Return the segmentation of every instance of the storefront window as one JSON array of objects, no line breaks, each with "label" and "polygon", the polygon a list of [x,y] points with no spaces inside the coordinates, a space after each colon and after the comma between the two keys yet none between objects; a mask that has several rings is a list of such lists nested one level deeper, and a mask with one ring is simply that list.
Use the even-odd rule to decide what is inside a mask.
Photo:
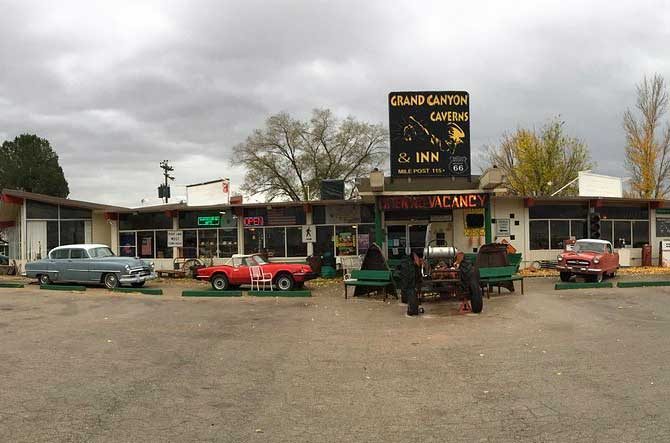
[{"label": "storefront window", "polygon": [[633,247],[637,248],[641,248],[645,244],[649,243],[649,221],[632,221],[633,239]]},{"label": "storefront window", "polygon": [[600,225],[600,231],[601,235],[600,239],[609,241],[613,243],[612,229],[613,229],[612,225],[612,221],[601,220]]},{"label": "storefront window", "polygon": [[173,258],[173,248],[167,246],[167,231],[155,231],[156,247],[156,258],[162,259],[163,258]]},{"label": "storefront window", "polygon": [[642,205],[630,206],[604,206],[596,209],[596,212],[600,213],[601,217],[611,219],[640,219],[644,220],[649,218],[649,211],[647,203]]},{"label": "storefront window", "polygon": [[136,241],[135,232],[121,232],[119,235],[120,255],[126,257],[135,257]]},{"label": "storefront window", "polygon": [[276,257],[285,257],[285,228],[280,227],[278,228],[265,228],[265,248],[267,252],[269,258]]},{"label": "storefront window", "polygon": [[60,245],[81,244],[86,243],[85,226],[85,221],[81,220],[75,221],[60,221]]},{"label": "storefront window", "polygon": [[579,239],[583,239],[588,237],[587,224],[586,220],[571,220],[570,222],[571,236],[578,240]]},{"label": "storefront window", "polygon": [[374,243],[375,237],[375,229],[374,225],[366,224],[358,226],[358,235],[357,239],[358,247],[358,255],[364,255],[367,251],[372,243]]},{"label": "storefront window", "polygon": [[287,257],[302,257],[307,256],[307,243],[303,243],[302,238],[302,227],[286,227],[286,237]]},{"label": "storefront window", "polygon": [[231,256],[238,253],[237,229],[219,229],[219,257],[226,258],[233,257]]},{"label": "storefront window", "polygon": [[587,205],[583,204],[566,205],[556,204],[540,204],[529,207],[529,218],[534,219],[586,219],[588,210]]},{"label": "storefront window", "polygon": [[58,221],[47,221],[47,248],[49,251],[55,247],[59,246],[59,234]]},{"label": "storefront window", "polygon": [[182,256],[185,258],[197,258],[197,230],[183,230],[183,239]]},{"label": "storefront window", "polygon": [[400,258],[405,255],[406,241],[406,225],[392,225],[387,227],[388,258],[393,259]]},{"label": "storefront window", "polygon": [[547,220],[533,220],[529,222],[529,227],[530,237],[529,241],[531,250],[549,249],[549,224]]},{"label": "storefront window", "polygon": [[264,248],[264,241],[263,228],[244,228],[244,253],[247,254],[260,253]]},{"label": "storefront window", "polygon": [[212,258],[217,256],[217,230],[213,229],[207,230],[198,230],[198,256],[201,257]]},{"label": "storefront window", "polygon": [[550,243],[551,249],[563,249],[565,240],[569,239],[570,235],[570,222],[566,220],[550,220]]},{"label": "storefront window", "polygon": [[141,231],[137,233],[138,253],[139,258],[154,258],[154,231]]},{"label": "storefront window", "polygon": [[26,219],[58,219],[58,206],[45,203],[28,200],[26,203]]},{"label": "storefront window", "polygon": [[316,255],[322,255],[328,251],[331,255],[334,253],[334,243],[333,241],[334,229],[332,225],[328,225],[324,226],[316,226],[316,242],[314,246],[314,251]]},{"label": "storefront window", "polygon": [[92,211],[88,209],[69,207],[60,205],[60,219],[92,219]]},{"label": "storefront window", "polygon": [[622,247],[624,244],[628,246],[632,245],[631,230],[631,223],[628,221],[614,221],[614,239],[615,247],[618,248]]},{"label": "storefront window", "polygon": [[172,229],[173,225],[172,217],[167,215],[165,212],[159,212],[155,213],[123,213],[119,214],[119,226],[120,230],[133,230],[168,229]]},{"label": "storefront window", "polygon": [[336,244],[336,251],[338,256],[345,256],[356,255],[356,248],[357,244],[356,239],[356,226],[335,226]]}]

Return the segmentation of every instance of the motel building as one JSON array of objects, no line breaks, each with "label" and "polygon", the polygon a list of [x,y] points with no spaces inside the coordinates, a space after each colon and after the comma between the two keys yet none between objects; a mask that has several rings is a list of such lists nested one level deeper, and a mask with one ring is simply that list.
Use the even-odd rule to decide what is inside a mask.
[{"label": "motel building", "polygon": [[[331,254],[337,258],[364,254],[373,242],[380,244],[389,259],[397,259],[413,251],[422,256],[428,224],[432,225],[430,242],[454,247],[465,252],[475,252],[486,243],[506,241],[523,254],[523,265],[555,261],[566,239],[589,238],[591,213],[599,213],[601,238],[611,241],[620,254],[622,266],[641,266],[642,246],[648,243],[652,248],[652,264],[658,264],[659,242],[670,239],[670,201],[635,199],[608,196],[552,197],[511,196],[504,188],[501,172],[494,167],[480,176],[456,177],[386,177],[377,170],[358,183],[358,198],[354,200],[335,199],[295,202],[243,203],[239,200],[209,196],[207,192],[185,202],[148,207],[128,208],[61,198],[8,189],[2,190],[0,202],[0,226],[6,232],[8,257],[20,265],[44,257],[56,246],[80,243],[108,244],[117,255],[134,256],[153,261],[158,269],[172,269],[175,258],[199,258],[206,263],[223,263],[234,254],[267,253],[271,261],[301,261],[311,255]],[[202,183],[206,188],[221,181]]]}]

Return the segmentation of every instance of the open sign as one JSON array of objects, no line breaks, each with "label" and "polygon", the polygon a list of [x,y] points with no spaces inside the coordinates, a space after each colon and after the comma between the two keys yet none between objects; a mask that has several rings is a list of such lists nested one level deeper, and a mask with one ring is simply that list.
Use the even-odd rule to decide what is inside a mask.
[{"label": "open sign", "polygon": [[264,217],[260,216],[254,216],[250,217],[244,217],[243,222],[245,227],[246,226],[264,226]]}]

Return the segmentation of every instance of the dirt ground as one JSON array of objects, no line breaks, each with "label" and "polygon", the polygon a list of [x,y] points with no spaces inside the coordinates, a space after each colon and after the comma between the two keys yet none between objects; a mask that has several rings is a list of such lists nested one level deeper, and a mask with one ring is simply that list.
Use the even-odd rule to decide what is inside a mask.
[{"label": "dirt ground", "polygon": [[456,302],[425,302],[425,314],[416,318],[405,317],[405,306],[392,299],[368,298],[344,300],[342,286],[319,283],[311,298],[181,298],[179,292],[197,282],[152,282],[149,287],[165,287],[165,295],[113,294],[95,287],[83,293],[39,290],[34,284],[24,289],[0,289],[0,441],[134,441],[300,442],[591,441],[668,441],[670,430],[670,288],[553,291],[554,279],[527,279],[525,295],[505,293],[486,300],[483,314],[458,315]]}]

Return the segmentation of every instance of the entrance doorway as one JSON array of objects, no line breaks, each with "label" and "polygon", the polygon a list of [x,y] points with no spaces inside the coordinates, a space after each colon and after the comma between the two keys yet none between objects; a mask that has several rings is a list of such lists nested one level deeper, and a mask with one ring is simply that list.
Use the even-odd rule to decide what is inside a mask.
[{"label": "entrance doorway", "polygon": [[420,258],[423,254],[423,249],[425,245],[425,237],[427,228],[427,224],[389,224],[386,229],[387,233],[387,255],[388,259],[400,259],[409,252],[415,252]]}]

